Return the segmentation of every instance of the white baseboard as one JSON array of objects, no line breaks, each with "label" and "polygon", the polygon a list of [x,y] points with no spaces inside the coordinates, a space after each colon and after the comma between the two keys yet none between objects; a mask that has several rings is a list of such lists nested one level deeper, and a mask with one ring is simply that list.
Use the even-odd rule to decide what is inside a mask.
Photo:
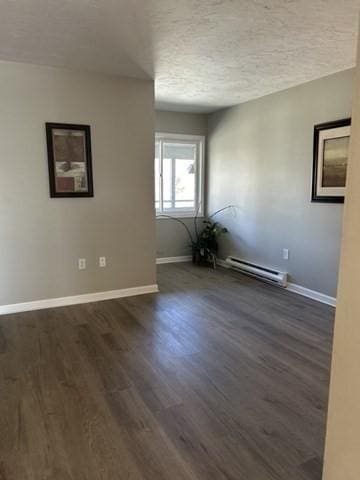
[{"label": "white baseboard", "polygon": [[[301,286],[293,283],[289,283],[286,290],[306,297],[317,301],[331,306],[336,307],[336,298],[321,293]],[[217,264],[225,268],[232,268],[223,260],[217,258]]]},{"label": "white baseboard", "polygon": [[294,293],[301,295],[331,306],[336,307],[336,298],[334,297],[329,296],[316,291],[308,289],[299,285],[291,283],[289,283],[287,287],[287,290]]},{"label": "white baseboard", "polygon": [[98,292],[94,293],[48,299],[27,302],[7,305],[0,305],[0,315],[16,313],[28,311],[59,307],[80,304],[95,302],[113,299],[133,296],[159,292],[158,284],[153,285],[149,285],[122,289],[111,291]]},{"label": "white baseboard", "polygon": [[156,264],[178,263],[184,262],[188,262],[192,260],[192,256],[190,255],[188,256],[181,256],[171,257],[157,258],[156,260]]},{"label": "white baseboard", "polygon": [[216,260],[217,265],[222,266],[220,267],[229,268],[227,269],[231,268],[229,264],[226,263],[226,261],[218,258]]}]

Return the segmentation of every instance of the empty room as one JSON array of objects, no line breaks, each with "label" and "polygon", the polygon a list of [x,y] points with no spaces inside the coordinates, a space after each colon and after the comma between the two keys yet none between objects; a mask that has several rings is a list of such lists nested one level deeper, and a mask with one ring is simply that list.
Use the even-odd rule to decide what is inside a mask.
[{"label": "empty room", "polygon": [[360,50],[358,38],[360,0],[128,0],[108,1],[0,0],[0,250],[0,480],[360,480],[360,188]]}]

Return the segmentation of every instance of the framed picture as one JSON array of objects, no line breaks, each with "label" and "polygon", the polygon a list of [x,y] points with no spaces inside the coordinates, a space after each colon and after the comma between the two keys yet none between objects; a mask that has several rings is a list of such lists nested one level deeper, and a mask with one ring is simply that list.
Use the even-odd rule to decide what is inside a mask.
[{"label": "framed picture", "polygon": [[344,203],[347,168],[351,127],[351,118],[341,120],[317,125],[314,128],[314,150],[313,167],[312,190],[312,202]]},{"label": "framed picture", "polygon": [[46,129],[48,160],[49,173],[50,193],[50,197],[93,197],[92,159],[91,152],[91,145],[90,126],[85,125],[54,123],[46,123]]}]

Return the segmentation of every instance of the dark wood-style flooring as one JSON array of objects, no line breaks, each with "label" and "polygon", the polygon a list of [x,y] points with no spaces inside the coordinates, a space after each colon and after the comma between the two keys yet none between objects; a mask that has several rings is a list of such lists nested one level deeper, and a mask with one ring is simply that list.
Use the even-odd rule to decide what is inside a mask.
[{"label": "dark wood-style flooring", "polygon": [[329,307],[259,282],[231,271],[201,268],[186,264],[162,265],[159,269],[160,294],[19,314],[0,318],[0,480],[295,480],[320,480],[326,415],[334,310]]}]

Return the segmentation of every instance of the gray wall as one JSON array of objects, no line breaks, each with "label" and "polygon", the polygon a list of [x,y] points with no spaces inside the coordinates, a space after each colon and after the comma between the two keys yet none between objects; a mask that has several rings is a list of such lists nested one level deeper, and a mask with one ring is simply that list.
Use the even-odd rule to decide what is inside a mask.
[{"label": "gray wall", "polygon": [[[189,255],[191,252],[189,246],[189,240],[186,232],[183,226],[178,223],[168,219],[158,219],[156,223],[157,241],[157,257],[160,258]],[[198,135],[206,136],[207,132],[207,116],[202,114],[196,114],[175,112],[163,111],[156,111],[155,120],[156,132]],[[193,233],[193,219],[186,218],[182,219]]]},{"label": "gray wall", "polygon": [[[153,102],[153,82],[74,72],[60,69],[4,62],[0,62],[0,144],[1,158],[0,193],[0,245],[1,257],[0,280],[0,304],[12,303],[147,285],[156,283],[155,254],[155,235],[153,179],[154,119]],[[91,124],[95,198],[49,199],[49,192],[45,135],[45,125],[47,121]],[[85,256],[88,265],[86,270],[78,271],[77,259]],[[99,255],[107,257],[107,268],[98,268]]]},{"label": "gray wall", "polygon": [[206,136],[207,132],[207,115],[203,114],[199,114],[165,111],[158,111],[155,112],[155,128],[157,132],[198,135]]},{"label": "gray wall", "polygon": [[[316,204],[310,202],[313,140],[313,128],[315,124],[343,118],[351,115],[353,70],[343,72],[213,114],[209,119],[208,146],[208,211],[214,210],[228,204],[235,204],[237,208],[235,212],[224,214],[221,219],[231,232],[221,240],[221,258],[231,254],[259,263],[288,271],[291,282],[332,296],[336,295],[343,205],[334,204]],[[282,248],[290,248],[290,260],[282,260]]]}]

